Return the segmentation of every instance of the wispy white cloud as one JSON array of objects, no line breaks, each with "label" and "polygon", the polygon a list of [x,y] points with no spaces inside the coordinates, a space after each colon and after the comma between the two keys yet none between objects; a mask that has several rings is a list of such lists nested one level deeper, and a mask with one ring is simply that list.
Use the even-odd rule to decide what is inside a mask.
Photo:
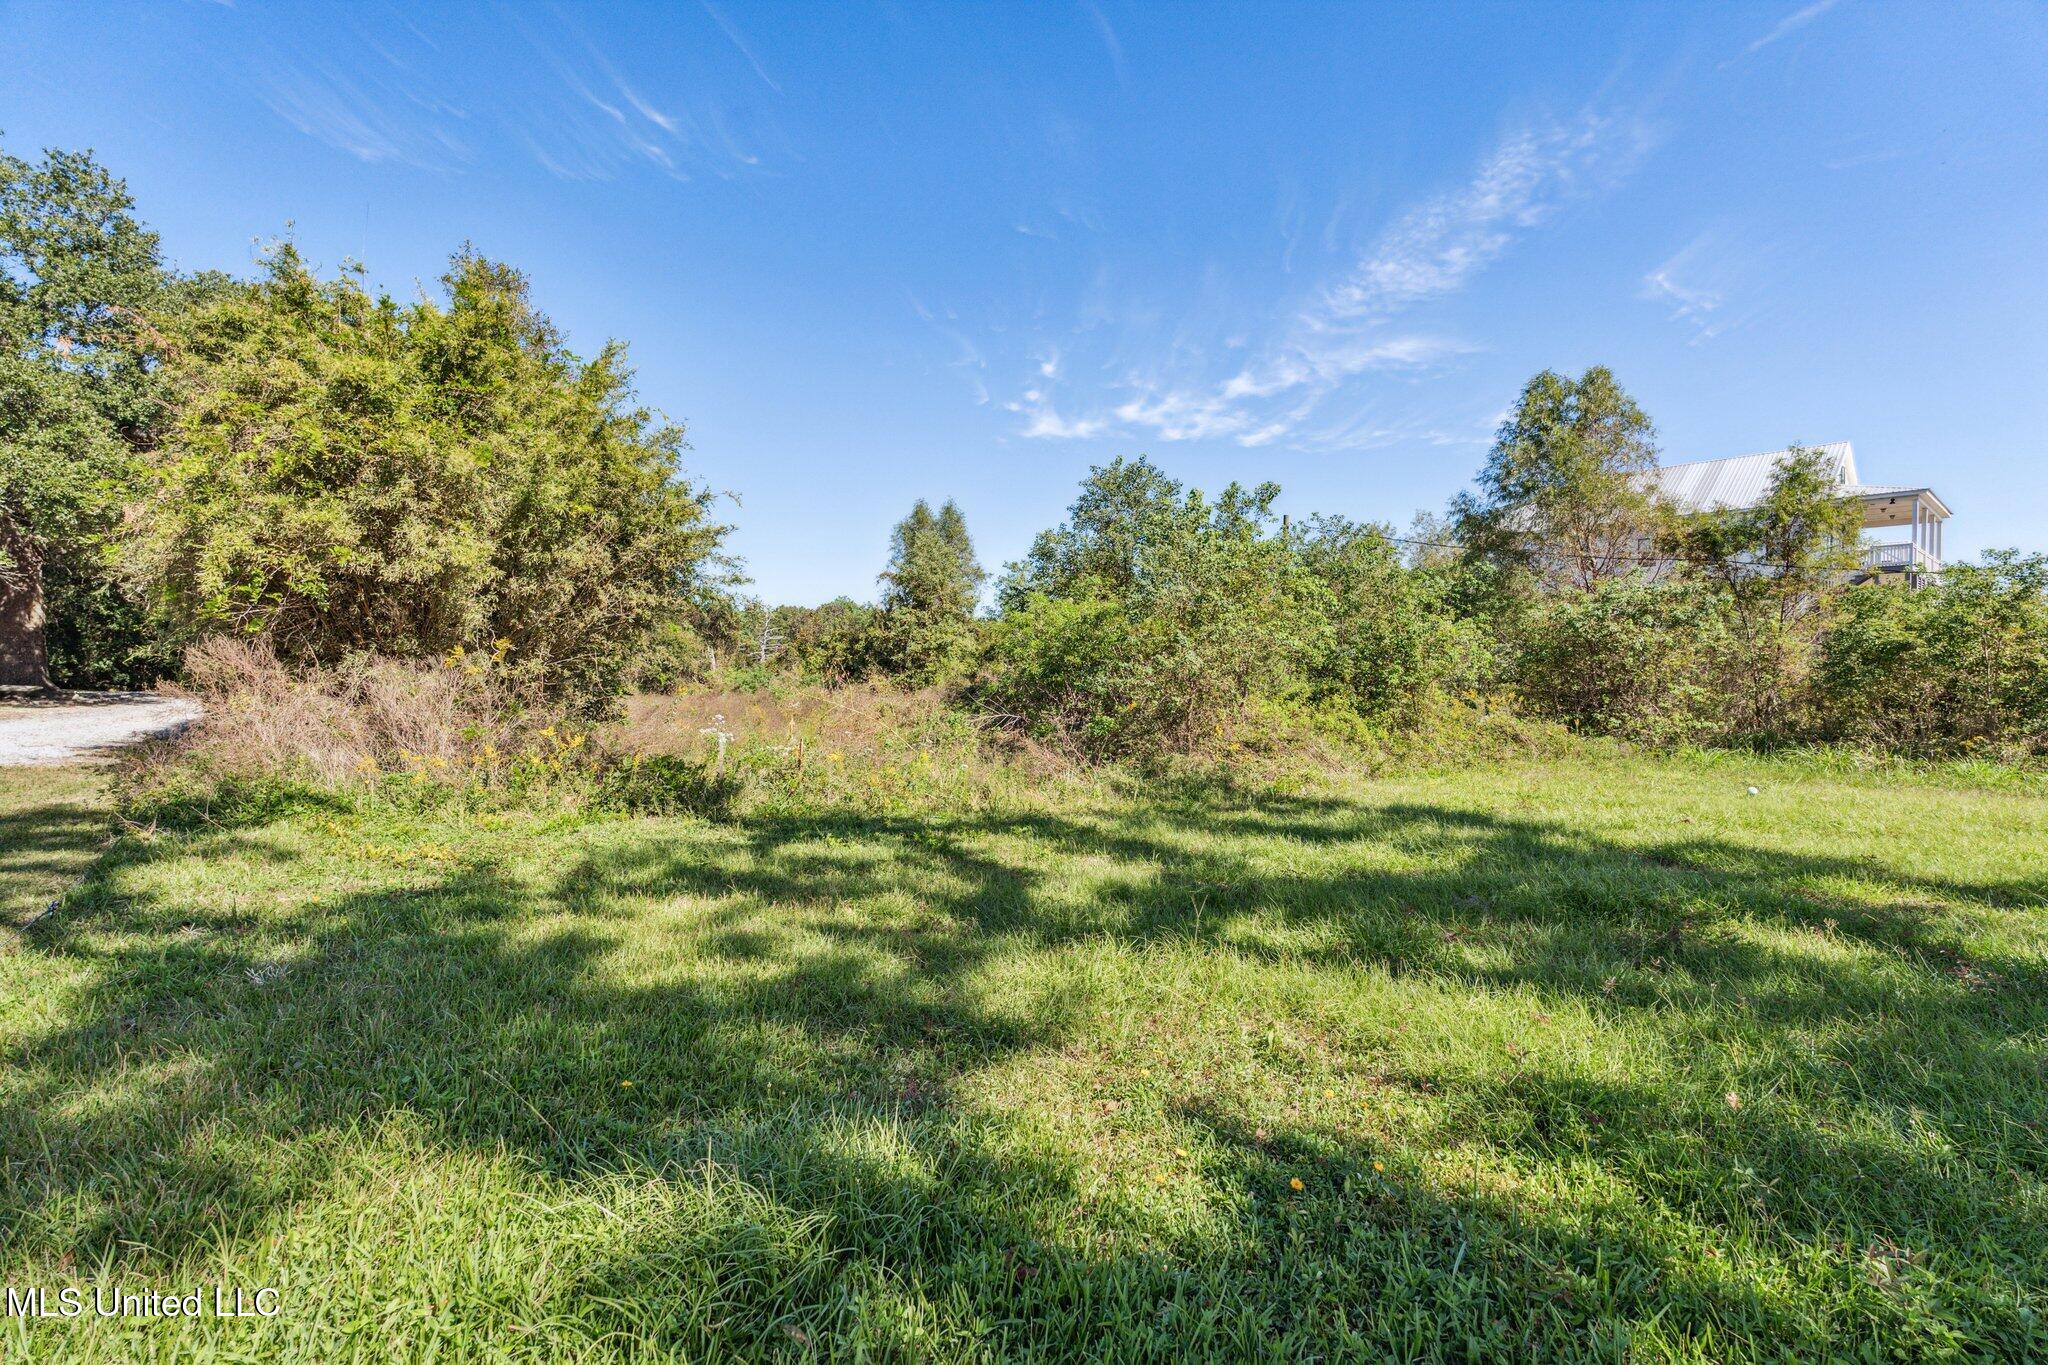
[{"label": "wispy white cloud", "polygon": [[759,79],[777,94],[783,93],[781,85],[769,76],[753,49],[737,26],[707,0],[700,0],[702,7],[731,43],[746,59]]},{"label": "wispy white cloud", "polygon": [[974,396],[977,404],[988,404],[991,396],[985,380],[987,361],[981,349],[957,323],[957,319],[949,312],[942,317],[913,295],[910,299],[911,307],[926,324],[952,344],[955,353],[947,364],[962,375]]},{"label": "wispy white cloud", "polygon": [[1690,328],[1694,344],[1707,341],[1739,325],[1747,317],[1727,311],[1741,277],[1749,270],[1751,251],[1731,243],[1724,232],[1711,231],[1702,233],[1643,276],[1637,297],[1662,306],[1672,320]]},{"label": "wispy white cloud", "polygon": [[[1632,168],[1648,145],[1647,132],[1633,120],[1587,115],[1574,120],[1522,125],[1501,138],[1462,185],[1419,202],[1396,216],[1350,268],[1300,294],[1292,304],[1262,310],[1279,320],[1247,328],[1242,319],[1219,319],[1205,337],[1223,336],[1223,345],[1206,344],[1203,332],[1184,323],[1168,338],[1154,340],[1152,356],[1127,358],[1104,393],[1067,399],[1082,415],[1062,417],[1051,390],[1057,376],[1042,371],[1011,409],[1026,418],[1019,434],[1046,438],[1145,433],[1169,441],[1227,439],[1250,447],[1282,442],[1323,447],[1370,442],[1387,428],[1357,416],[1334,422],[1321,415],[1326,404],[1354,393],[1365,376],[1422,373],[1477,348],[1443,329],[1403,323],[1403,315],[1461,290],[1523,237],[1579,199],[1613,185]],[[1077,325],[1084,330],[1132,323],[1138,311],[1106,308],[1099,282]]]},{"label": "wispy white cloud", "polygon": [[1099,417],[1068,419],[1061,416],[1042,389],[1034,386],[1025,390],[1019,399],[1004,404],[1006,410],[1021,414],[1025,420],[1019,434],[1031,438],[1070,439],[1087,439],[1104,433],[1110,425],[1107,419]]},{"label": "wispy white cloud", "polygon": [[1642,129],[1589,115],[1569,123],[1526,126],[1506,136],[1463,188],[1434,198],[1406,213],[1382,236],[1374,251],[1324,296],[1323,314],[1332,321],[1382,317],[1429,298],[1455,291],[1504,252],[1519,235],[1541,224],[1579,191],[1594,188],[1631,168],[1645,136]]},{"label": "wispy white cloud", "polygon": [[419,95],[392,63],[350,75],[325,62],[305,62],[273,50],[258,58],[254,88],[259,99],[279,118],[299,132],[367,163],[389,162],[431,169],[446,169],[469,159],[472,151],[456,130],[464,113],[456,107]]},{"label": "wispy white cloud", "polygon": [[[738,104],[711,79],[667,85],[659,97],[649,95],[646,81],[628,78],[604,47],[558,9],[498,6],[496,16],[524,40],[483,80],[469,79],[439,56],[442,45],[402,14],[377,8],[351,13],[344,36],[316,53],[286,25],[253,10],[230,21],[250,27],[243,76],[262,103],[292,128],[360,160],[452,173],[477,159],[496,140],[518,149],[553,176],[576,180],[605,180],[640,166],[686,181],[700,175],[734,178],[761,164],[761,153],[737,129],[773,123],[765,117],[734,117],[737,109],[766,98],[747,94]],[[730,28],[709,5],[698,47],[723,57],[725,46],[712,27]],[[702,62],[688,46],[665,56],[670,67]],[[436,17],[436,28],[472,21]],[[735,30],[726,36],[744,48]]]},{"label": "wispy white cloud", "polygon": [[1090,3],[1083,3],[1085,9],[1097,31],[1110,61],[1119,89],[1128,95],[1129,89],[1128,74],[1122,45],[1114,28],[1099,7]]},{"label": "wispy white cloud", "polygon": [[1769,30],[1750,43],[1746,49],[1747,53],[1753,54],[1777,42],[1818,19],[1839,4],[1841,0],[1814,0],[1803,7],[1788,14]]},{"label": "wispy white cloud", "polygon": [[698,172],[724,177],[734,175],[737,160],[703,136],[696,120],[657,107],[632,85],[602,47],[565,16],[507,11],[510,23],[574,102],[537,101],[513,115],[522,123],[522,139],[544,168],[561,177],[580,180],[604,180],[637,163],[653,167],[675,179],[688,181]]},{"label": "wispy white cloud", "polygon": [[1644,276],[1644,297],[1673,304],[1672,317],[1700,323],[1721,305],[1723,297],[1717,292],[1685,285],[1675,277],[1673,264],[1668,262]]},{"label": "wispy white cloud", "polygon": [[630,87],[621,82],[619,86],[620,93],[636,112],[665,132],[675,134],[680,132],[679,122],[675,117],[652,106],[644,100]]}]

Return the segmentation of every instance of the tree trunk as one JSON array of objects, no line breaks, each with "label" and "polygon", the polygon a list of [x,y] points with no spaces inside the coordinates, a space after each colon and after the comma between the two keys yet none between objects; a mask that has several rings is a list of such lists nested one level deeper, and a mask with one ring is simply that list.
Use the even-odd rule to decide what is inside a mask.
[{"label": "tree trunk", "polygon": [[0,513],[0,579],[0,687],[30,687],[44,689],[51,687],[47,663],[41,555],[31,540],[11,517]]}]

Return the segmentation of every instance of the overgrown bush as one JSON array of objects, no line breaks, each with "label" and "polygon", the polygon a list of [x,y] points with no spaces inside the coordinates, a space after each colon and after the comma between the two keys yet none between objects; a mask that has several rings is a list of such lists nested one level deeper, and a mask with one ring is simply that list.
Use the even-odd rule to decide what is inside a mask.
[{"label": "overgrown bush", "polygon": [[446,301],[403,302],[369,292],[355,274],[319,280],[287,243],[271,252],[264,277],[177,317],[169,332],[166,366],[177,412],[147,462],[146,494],[133,510],[125,554],[131,576],[183,639],[229,632],[258,637],[294,667],[334,666],[359,655],[420,660],[509,639],[510,668],[551,696],[596,706],[616,693],[641,652],[718,581],[723,528],[709,520],[710,494],[682,477],[683,430],[636,405],[621,346],[609,345],[589,360],[571,354],[514,269],[462,252],[445,275]]},{"label": "overgrown bush", "polygon": [[601,764],[594,773],[593,796],[601,807],[626,813],[663,816],[694,815],[715,819],[729,817],[744,788],[739,775],[704,761],[676,755],[637,753]]},{"label": "overgrown bush", "polygon": [[1990,553],[1982,565],[1951,565],[1937,584],[1914,591],[1867,585],[1847,593],[1823,646],[1816,680],[1822,731],[1831,738],[1921,755],[1990,753],[2017,757],[2048,754],[2048,556]]},{"label": "overgrown bush", "polygon": [[1231,486],[1212,501],[1141,460],[1100,467],[1085,482],[1067,523],[1042,535],[1005,579],[972,701],[1035,737],[1099,758],[1238,753],[1319,728],[1332,736],[1398,732],[1424,724],[1444,696],[1476,690],[1489,679],[1491,652],[1483,625],[1456,616],[1447,575],[1404,565],[1386,528],[1319,516],[1296,528],[1274,513],[1277,485]]},{"label": "overgrown bush", "polygon": [[1278,486],[1230,486],[1212,502],[1198,490],[1185,490],[1145,461],[1118,461],[1092,473],[1063,526],[1041,535],[1024,561],[1012,566],[998,592],[1004,611],[989,640],[975,701],[1042,738],[1059,740],[1095,757],[1194,751],[1230,740],[1254,702],[1302,691],[1302,665],[1324,628],[1314,580],[1283,534],[1273,506]]},{"label": "overgrown bush", "polygon": [[1534,713],[1560,718],[1579,730],[1656,742],[1702,739],[1715,728],[1717,691],[1710,666],[1722,626],[1713,597],[1681,581],[1653,581],[1636,577],[1606,579],[1583,591],[1561,591],[1537,596],[1512,618],[1508,641],[1514,684]]},{"label": "overgrown bush", "polygon": [[1411,729],[1428,718],[1441,698],[1477,692],[1490,682],[1494,664],[1489,625],[1483,618],[1457,616],[1453,605],[1457,584],[1451,572],[1405,565],[1387,528],[1321,515],[1307,522],[1297,551],[1317,593],[1313,606],[1322,619],[1307,649],[1304,663],[1309,695],[1316,703],[1348,710],[1384,728]]},{"label": "overgrown bush", "polygon": [[1162,700],[1146,691],[1140,651],[1126,608],[1113,601],[1059,599],[1036,593],[1014,603],[992,627],[983,652],[983,676],[973,695],[975,703],[997,719],[1043,742],[1073,746],[1094,755],[1136,751],[1158,740],[1172,719],[1147,704]]},{"label": "overgrown bush", "polygon": [[1676,557],[1670,569],[1677,582],[1703,596],[1702,611],[1714,627],[1698,641],[1707,651],[1712,713],[1700,717],[1726,739],[1779,744],[1808,737],[1813,721],[1812,670],[1857,561],[1856,545],[1863,510],[1854,498],[1844,497],[1819,452],[1794,447],[1781,459],[1763,496],[1748,508],[1666,518],[1665,545]]},{"label": "overgrown bush", "polygon": [[117,781],[131,808],[212,810],[293,793],[338,798],[388,788],[418,792],[524,790],[569,780],[586,761],[587,732],[573,728],[566,714],[513,681],[501,649],[488,653],[454,652],[435,663],[357,657],[329,667],[289,668],[259,641],[224,638],[203,641],[187,653],[184,686],[203,704],[203,718],[174,739],[142,746],[125,760]]}]

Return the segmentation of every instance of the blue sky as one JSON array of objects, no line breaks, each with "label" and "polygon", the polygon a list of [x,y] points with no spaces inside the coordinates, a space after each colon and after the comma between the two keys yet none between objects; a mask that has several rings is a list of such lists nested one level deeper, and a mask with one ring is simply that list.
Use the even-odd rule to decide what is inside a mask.
[{"label": "blue sky", "polygon": [[89,146],[125,177],[180,266],[248,269],[258,240],[289,230],[317,262],[363,259],[376,282],[409,293],[466,240],[529,271],[538,298],[581,349],[628,339],[646,401],[690,423],[695,473],[738,497],[736,547],[771,601],[871,594],[892,523],[917,496],[957,498],[991,568],[1058,519],[1088,465],[1141,451],[1191,483],[1277,479],[1288,507],[1395,521],[1443,503],[1481,463],[1493,424],[1531,372],[1609,363],[1657,421],[1667,461],[1847,438],[1868,481],[1933,485],[1954,508],[1949,553],[2048,541],[2048,5],[1857,0],[1698,5],[806,4],[395,5],[16,0],[0,8],[0,126],[10,147]]}]

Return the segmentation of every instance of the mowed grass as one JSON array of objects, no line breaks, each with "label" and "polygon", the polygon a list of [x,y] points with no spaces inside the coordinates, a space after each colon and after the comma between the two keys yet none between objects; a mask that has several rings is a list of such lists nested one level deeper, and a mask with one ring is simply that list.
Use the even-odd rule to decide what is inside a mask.
[{"label": "mowed grass", "polygon": [[85,873],[107,838],[109,824],[103,769],[85,766],[0,769],[0,953],[13,945],[15,930],[42,913]]},{"label": "mowed grass", "polygon": [[[274,1318],[0,1320],[5,1359],[1473,1359],[2032,1358],[2048,1346],[2048,799],[2033,791],[1598,753],[1559,762],[1368,782],[1320,797],[1088,794],[946,819],[845,816],[714,824],[556,816],[308,812],[259,827],[120,839],[83,889],[0,961],[0,1263],[11,1286],[278,1287]],[[7,821],[44,819],[17,797]]]}]

